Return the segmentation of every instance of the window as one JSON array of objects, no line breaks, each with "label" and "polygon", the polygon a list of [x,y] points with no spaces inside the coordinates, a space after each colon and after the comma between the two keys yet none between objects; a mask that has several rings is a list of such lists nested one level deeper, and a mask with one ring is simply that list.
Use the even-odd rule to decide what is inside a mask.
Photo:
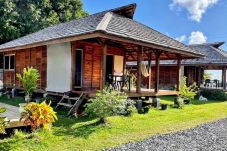
[{"label": "window", "polygon": [[75,87],[77,88],[81,88],[82,86],[82,77],[83,67],[82,69],[83,65],[83,50],[81,49],[77,49],[76,51],[76,55],[75,60],[76,58],[75,63],[75,72],[76,70],[75,75]]},{"label": "window", "polygon": [[7,70],[14,70],[15,66],[15,55],[7,55],[5,56],[4,57],[4,69]]}]

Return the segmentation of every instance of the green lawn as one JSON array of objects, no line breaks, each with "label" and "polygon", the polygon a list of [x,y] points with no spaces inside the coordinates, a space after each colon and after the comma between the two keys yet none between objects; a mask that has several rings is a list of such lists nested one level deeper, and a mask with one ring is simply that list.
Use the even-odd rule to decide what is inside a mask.
[{"label": "green lawn", "polygon": [[0,98],[0,102],[15,106],[19,106],[20,103],[25,103],[25,102],[24,98],[20,97],[16,97],[12,99],[9,99],[5,96],[1,97]]},{"label": "green lawn", "polygon": [[[71,119],[60,116],[59,121],[54,124],[52,131],[48,133],[41,131],[33,135],[29,134],[23,135],[20,133],[13,137],[6,139],[0,141],[0,150],[32,150],[36,151],[51,150],[100,150],[108,147],[112,147],[133,141],[138,141],[150,136],[162,133],[169,133],[169,132],[181,130],[193,127],[200,124],[224,118],[227,118],[227,102],[218,102],[210,101],[205,103],[194,100],[191,105],[187,106],[183,109],[178,109],[170,108],[165,111],[155,109],[151,109],[149,113],[144,115],[140,114],[134,114],[130,117],[123,117],[117,116],[108,118],[109,125],[102,125],[98,124],[96,119],[83,118],[77,119]],[[163,100],[173,100],[173,97],[162,97]]]}]

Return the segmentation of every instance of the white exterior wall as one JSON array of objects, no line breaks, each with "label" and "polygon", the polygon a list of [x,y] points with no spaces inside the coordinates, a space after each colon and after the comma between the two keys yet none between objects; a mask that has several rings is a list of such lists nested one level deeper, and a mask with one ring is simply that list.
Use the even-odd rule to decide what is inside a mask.
[{"label": "white exterior wall", "polygon": [[65,92],[70,91],[71,87],[71,47],[70,43],[60,43],[62,44],[58,44],[48,45],[47,48],[47,91],[60,92]]}]

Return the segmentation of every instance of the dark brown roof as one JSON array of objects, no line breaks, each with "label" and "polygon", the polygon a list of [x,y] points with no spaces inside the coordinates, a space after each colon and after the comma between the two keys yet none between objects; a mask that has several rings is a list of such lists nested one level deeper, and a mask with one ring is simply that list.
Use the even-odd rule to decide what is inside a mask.
[{"label": "dark brown roof", "polygon": [[169,49],[173,49],[182,52],[184,51],[189,53],[194,56],[201,56],[201,55],[187,46],[159,32],[132,19],[136,6],[134,3],[129,5],[118,8],[102,12],[91,15],[82,19],[74,20],[66,23],[62,23],[54,26],[49,27],[39,31],[9,42],[4,44],[0,45],[0,50],[5,50],[23,46],[35,44],[43,42],[75,36],[97,32],[100,32],[128,39],[155,45],[164,47]]}]

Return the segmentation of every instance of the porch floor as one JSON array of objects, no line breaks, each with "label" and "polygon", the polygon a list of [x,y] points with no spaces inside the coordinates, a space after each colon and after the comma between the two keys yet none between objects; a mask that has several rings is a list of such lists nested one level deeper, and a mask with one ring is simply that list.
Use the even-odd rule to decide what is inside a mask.
[{"label": "porch floor", "polygon": [[178,92],[177,91],[169,90],[159,90],[158,93],[155,93],[154,89],[149,89],[141,88],[141,92],[139,93],[137,93],[135,88],[132,88],[130,91],[130,92],[126,90],[124,90],[128,95],[130,97],[147,97],[162,96],[177,95],[178,95]]},{"label": "porch floor", "polygon": [[0,116],[2,117],[6,117],[7,119],[8,121],[9,119],[9,126],[8,124],[7,128],[12,128],[17,127],[24,126],[23,122],[21,121],[20,120],[20,116],[19,107],[14,106],[3,103],[0,102],[0,107],[2,107],[6,109],[6,112],[3,113],[2,112]]},{"label": "porch floor", "polygon": [[[128,96],[133,98],[134,97],[148,97],[163,96],[174,96],[178,95],[178,92],[177,91],[169,90],[159,90],[159,92],[157,93],[154,92],[154,89],[149,89],[141,88],[141,92],[140,93],[136,93],[136,89],[135,88],[131,88],[130,93],[127,89],[123,89],[123,90]],[[78,93],[83,92],[89,95],[87,96],[89,97],[94,97],[96,92],[97,91],[73,91],[71,92]]]}]

